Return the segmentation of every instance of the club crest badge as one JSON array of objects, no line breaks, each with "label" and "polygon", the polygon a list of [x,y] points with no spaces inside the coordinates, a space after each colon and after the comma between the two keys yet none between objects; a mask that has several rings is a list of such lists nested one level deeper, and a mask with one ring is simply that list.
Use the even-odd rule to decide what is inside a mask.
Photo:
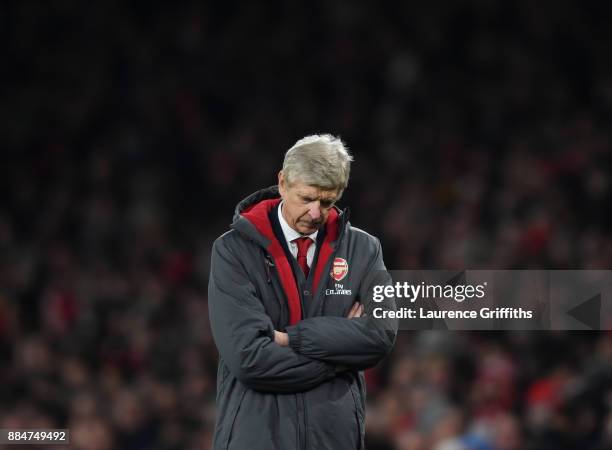
[{"label": "club crest badge", "polygon": [[349,268],[348,264],[346,260],[342,258],[335,258],[333,263],[332,268],[330,275],[334,280],[339,281],[345,278],[348,272]]}]

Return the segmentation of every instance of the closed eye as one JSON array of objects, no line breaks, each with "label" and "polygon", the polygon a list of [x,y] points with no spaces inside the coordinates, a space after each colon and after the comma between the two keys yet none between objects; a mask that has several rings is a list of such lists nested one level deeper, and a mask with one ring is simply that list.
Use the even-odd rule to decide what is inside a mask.
[{"label": "closed eye", "polygon": [[[336,200],[334,199],[324,199],[319,201],[322,208],[328,209],[332,207],[335,204]],[[299,197],[302,202],[302,203],[307,204],[317,200],[319,199],[311,197],[303,196],[299,196]]]}]

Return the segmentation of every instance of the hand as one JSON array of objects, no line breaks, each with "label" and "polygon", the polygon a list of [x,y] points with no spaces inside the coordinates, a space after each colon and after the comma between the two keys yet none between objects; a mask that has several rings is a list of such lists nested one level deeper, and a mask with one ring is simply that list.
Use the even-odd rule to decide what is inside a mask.
[{"label": "hand", "polygon": [[289,345],[289,341],[288,334],[283,332],[280,332],[275,330],[274,333],[274,342],[283,347],[288,347]]},{"label": "hand", "polygon": [[361,317],[364,308],[363,307],[359,302],[355,302],[352,306],[347,316],[348,319],[357,318]]}]

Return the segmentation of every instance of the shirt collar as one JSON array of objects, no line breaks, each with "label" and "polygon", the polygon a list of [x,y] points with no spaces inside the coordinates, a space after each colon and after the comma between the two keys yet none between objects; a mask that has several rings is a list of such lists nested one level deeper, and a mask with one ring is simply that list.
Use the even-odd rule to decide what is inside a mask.
[{"label": "shirt collar", "polygon": [[312,239],[316,244],[317,233],[318,235],[318,230],[311,234],[307,236],[302,235],[295,230],[291,227],[289,225],[284,218],[281,211],[281,210],[283,204],[282,200],[278,207],[278,217],[284,236],[288,243],[296,239],[303,237],[308,237]]}]

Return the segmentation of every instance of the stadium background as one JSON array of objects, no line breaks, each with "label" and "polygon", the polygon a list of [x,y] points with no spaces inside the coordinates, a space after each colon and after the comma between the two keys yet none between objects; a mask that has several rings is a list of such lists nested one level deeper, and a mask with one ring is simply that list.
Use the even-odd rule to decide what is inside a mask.
[{"label": "stadium background", "polygon": [[[235,203],[254,190],[273,184],[285,150],[298,138],[317,131],[341,135],[356,156],[351,183],[341,204],[352,208],[352,222],[381,238],[388,268],[610,268],[612,260],[610,119],[612,108],[611,34],[607,7],[583,2],[466,0],[393,4],[329,2],[182,2],[178,3],[53,1],[0,3],[1,94],[0,111],[0,427],[69,427],[74,449],[209,449],[214,415],[216,353],[208,327],[206,290],[211,242],[228,227]],[[612,447],[612,336],[607,332],[461,333],[425,331],[400,333],[393,355],[368,375],[368,450],[600,450]]]}]

